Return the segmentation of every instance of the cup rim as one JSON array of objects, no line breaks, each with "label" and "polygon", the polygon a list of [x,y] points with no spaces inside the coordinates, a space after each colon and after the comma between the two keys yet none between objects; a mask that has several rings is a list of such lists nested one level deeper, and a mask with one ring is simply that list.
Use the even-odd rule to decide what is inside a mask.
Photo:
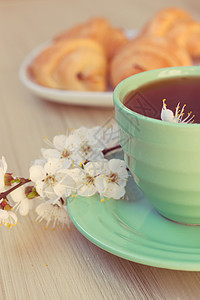
[{"label": "cup rim", "polygon": [[[152,70],[142,72],[131,76],[125,79],[118,84],[115,88],[113,94],[113,101],[115,106],[116,106],[129,115],[135,117],[139,120],[161,126],[165,126],[179,128],[200,129],[200,123],[176,123],[164,121],[145,116],[135,112],[126,107],[122,102],[119,97],[119,93],[128,82],[133,81],[133,79],[151,75],[151,76],[156,75],[157,75],[161,72],[166,71],[184,71],[185,69],[186,73],[185,74],[181,73],[175,73],[171,76],[166,77],[162,77],[163,79],[170,78],[177,78],[184,75],[185,76],[190,75],[188,76],[199,77],[199,81],[200,79],[200,66],[179,66],[177,67],[173,67],[163,68]],[[151,82],[155,81],[154,77]]]}]

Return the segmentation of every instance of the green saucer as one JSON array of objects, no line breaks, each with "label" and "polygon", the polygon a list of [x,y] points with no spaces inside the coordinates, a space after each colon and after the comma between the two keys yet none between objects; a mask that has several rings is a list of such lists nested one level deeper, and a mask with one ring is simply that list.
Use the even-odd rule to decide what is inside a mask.
[{"label": "green saucer", "polygon": [[166,219],[157,213],[157,212],[147,200],[137,186],[132,178],[130,178],[127,187],[127,193],[124,200],[108,199],[101,203],[99,196],[68,198],[68,208],[69,214],[74,224],[83,235],[92,242],[101,248],[113,254],[131,261],[147,265],[163,268],[181,270],[200,271],[200,226],[189,226],[176,223]]}]

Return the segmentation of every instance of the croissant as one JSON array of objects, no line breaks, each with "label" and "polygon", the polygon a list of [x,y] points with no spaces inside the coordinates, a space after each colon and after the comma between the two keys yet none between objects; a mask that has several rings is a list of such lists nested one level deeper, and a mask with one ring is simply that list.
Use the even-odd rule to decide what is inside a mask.
[{"label": "croissant", "polygon": [[183,47],[189,52],[192,57],[196,58],[200,56],[200,23],[193,21],[185,21],[177,24],[167,33],[167,37],[171,39],[173,43],[175,43]]},{"label": "croissant", "polygon": [[133,40],[128,43],[122,48],[120,50],[111,61],[110,72],[110,82],[114,88],[120,81],[130,76],[144,71],[162,68],[166,67],[183,66],[192,65],[192,61],[191,58],[185,50],[165,39],[156,37],[140,37]]},{"label": "croissant", "polygon": [[185,20],[187,21],[192,19],[192,18],[188,12],[184,10],[174,7],[170,7],[162,10],[155,14],[155,15],[144,27],[141,32],[141,34],[158,36],[161,37],[165,37],[169,30],[174,27],[174,24],[178,24],[181,21]]},{"label": "croissant", "polygon": [[104,36],[106,32],[110,27],[109,23],[106,19],[102,18],[93,18],[88,21],[84,23],[78,25],[58,35],[53,39],[56,41],[71,38],[91,38],[96,40],[101,43],[104,39]]},{"label": "croissant", "polygon": [[104,38],[103,45],[105,50],[107,54],[108,60],[110,61],[120,49],[122,47],[128,42],[128,39],[122,31],[122,30],[114,28],[110,28],[110,29],[107,33]]},{"label": "croissant", "polygon": [[121,46],[128,42],[128,38],[127,38],[122,30],[112,27],[108,21],[106,19],[102,18],[93,18],[88,21],[79,25],[74,27],[71,29],[55,37],[55,41],[64,40],[64,39],[73,38],[90,38],[95,40],[101,44],[105,50],[108,59],[111,59]]},{"label": "croissant", "polygon": [[34,80],[40,85],[57,89],[64,89],[80,91],[105,91],[107,87],[107,61],[104,50],[100,44],[90,39],[68,39],[53,43],[46,49],[35,59],[30,67],[30,72]]},{"label": "croissant", "polygon": [[176,8],[169,8],[160,11],[147,23],[141,33],[141,35],[148,35],[164,37],[171,39],[172,43],[175,43],[181,47],[184,47],[189,53],[193,58],[200,56],[200,23],[196,22],[189,13],[183,10]]}]

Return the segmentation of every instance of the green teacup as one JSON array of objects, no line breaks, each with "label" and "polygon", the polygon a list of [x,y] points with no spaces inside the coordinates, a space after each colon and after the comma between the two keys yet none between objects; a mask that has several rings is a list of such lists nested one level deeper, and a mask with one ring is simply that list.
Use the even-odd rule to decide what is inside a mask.
[{"label": "green teacup", "polygon": [[[189,224],[200,224],[200,124],[171,123],[145,116],[128,109],[123,102],[126,96],[133,90],[137,90],[148,83],[170,78],[176,79],[181,78],[198,77],[200,82],[200,67],[174,67],[144,72],[133,76],[126,79],[119,84],[114,91],[114,99],[116,119],[120,132],[120,140],[124,153],[124,158],[136,182],[148,199],[160,214],[174,221]],[[200,95],[197,95],[197,101],[200,101]],[[182,99],[177,99],[178,103]]]}]

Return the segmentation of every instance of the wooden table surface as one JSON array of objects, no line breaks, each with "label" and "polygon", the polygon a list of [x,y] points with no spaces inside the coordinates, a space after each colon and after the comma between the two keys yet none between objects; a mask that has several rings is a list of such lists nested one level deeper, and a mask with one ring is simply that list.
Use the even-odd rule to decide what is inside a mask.
[{"label": "wooden table surface", "polygon": [[[149,17],[159,9],[166,6],[166,1],[128,0],[109,1],[75,0],[71,1],[59,0],[0,0],[0,35],[1,39],[0,58],[0,154],[6,157],[10,171],[20,176],[28,176],[28,170],[31,162],[40,155],[40,148],[44,146],[43,139],[46,135],[51,140],[55,134],[65,133],[67,128],[77,128],[84,125],[90,127],[103,124],[114,115],[113,108],[98,108],[58,104],[43,100],[33,95],[21,84],[18,74],[20,65],[25,56],[36,46],[49,39],[57,33],[93,16],[103,16],[109,19],[113,25],[126,28],[140,28]],[[33,221],[35,217],[34,213],[25,218],[20,217],[18,225],[10,230],[2,226],[0,230],[0,299],[57,299],[178,299],[200,299],[200,273],[168,270],[151,267],[128,261],[110,254],[94,245],[90,242],[72,225],[70,230],[44,230],[44,223],[37,224]],[[188,9],[194,16],[198,17],[200,5],[198,0],[168,0],[167,5],[175,5]]]}]

